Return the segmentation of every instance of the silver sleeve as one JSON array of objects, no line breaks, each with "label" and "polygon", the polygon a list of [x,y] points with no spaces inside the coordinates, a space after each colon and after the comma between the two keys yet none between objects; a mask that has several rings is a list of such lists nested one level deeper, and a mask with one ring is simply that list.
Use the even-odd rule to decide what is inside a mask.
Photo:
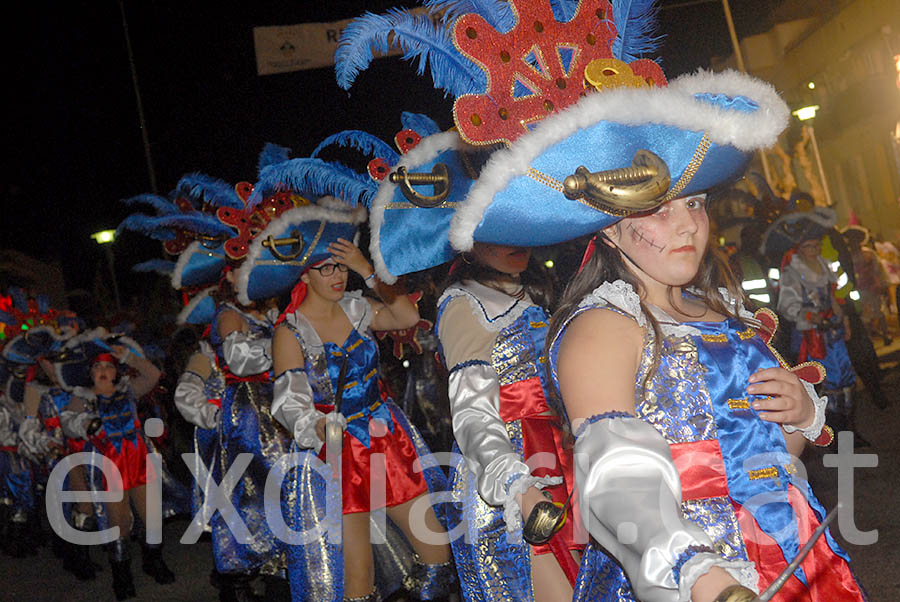
[{"label": "silver sleeve", "polygon": [[453,433],[461,452],[466,459],[468,468],[476,476],[478,492],[487,504],[504,507],[504,516],[509,530],[520,527],[521,515],[515,496],[533,486],[540,487],[561,482],[559,477],[533,477],[528,466],[514,448],[499,412],[500,385],[495,370],[490,366],[483,363],[474,363],[451,371],[448,383]]},{"label": "silver sleeve", "polygon": [[223,355],[226,363],[231,372],[238,376],[248,376],[264,372],[272,367],[271,337],[254,338],[245,333],[236,330],[228,334],[223,341]]},{"label": "silver sleeve", "polygon": [[20,440],[20,446],[24,446],[27,451],[35,458],[40,458],[49,453],[52,446],[52,438],[46,433],[40,420],[34,417],[26,417],[19,427],[18,435]]},{"label": "silver sleeve", "polygon": [[8,411],[6,408],[0,407],[0,445],[10,447],[18,445],[17,435]]},{"label": "silver sleeve", "polygon": [[587,426],[576,440],[574,457],[576,478],[584,523],[593,537],[621,563],[638,598],[645,602],[688,602],[695,582],[713,566],[721,566],[742,584],[755,590],[757,586],[753,564],[742,561],[729,561],[714,552],[711,540],[701,528],[684,517],[681,511],[681,487],[679,474],[673,462],[669,445],[650,424],[634,417],[617,417],[597,421]]},{"label": "silver sleeve", "polygon": [[781,275],[777,307],[778,312],[785,318],[795,323],[796,328],[801,331],[813,329],[815,325],[806,319],[806,309],[804,305],[802,286],[799,276],[792,268],[786,268]]},{"label": "silver sleeve", "polygon": [[313,398],[313,393],[306,374],[301,368],[285,372],[276,378],[274,383],[273,398],[271,410],[272,415],[291,432],[298,446],[302,448],[312,448],[318,453],[324,444],[315,431],[316,423],[326,415],[315,409]]},{"label": "silver sleeve", "polygon": [[190,423],[202,429],[211,429],[216,427],[219,408],[208,400],[203,379],[194,372],[186,371],[179,378],[173,397],[175,405],[184,418]]},{"label": "silver sleeve", "polygon": [[78,412],[70,410],[63,410],[60,414],[60,420],[63,431],[66,436],[70,438],[89,439],[86,430],[91,421],[98,416],[88,411],[84,411]]}]

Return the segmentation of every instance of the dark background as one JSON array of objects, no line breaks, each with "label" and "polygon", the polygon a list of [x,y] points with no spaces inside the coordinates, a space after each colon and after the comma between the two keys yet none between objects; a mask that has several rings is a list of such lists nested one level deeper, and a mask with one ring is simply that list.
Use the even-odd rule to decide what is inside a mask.
[{"label": "dark background", "polygon": [[[324,136],[348,128],[364,129],[389,141],[400,127],[401,110],[427,113],[443,127],[451,127],[451,102],[432,87],[430,77],[416,77],[414,67],[396,58],[379,59],[360,77],[349,95],[336,86],[331,68],[264,76],[256,75],[252,30],[254,26],[334,21],[413,2],[360,1],[218,2],[124,0],[159,192],[165,195],[184,173],[199,171],[233,182],[255,180],[257,156],[265,141],[293,148],[295,156],[307,155]],[[118,0],[92,0],[10,7],[5,26],[9,75],[6,88],[7,114],[3,215],[6,236],[0,247],[16,249],[43,260],[61,260],[68,288],[91,288],[98,270],[106,268],[100,248],[88,237],[94,231],[114,227],[129,211],[118,200],[151,190]],[[666,0],[660,12],[663,66],[669,79],[709,63],[710,56],[730,54],[731,47],[722,5],[718,1],[691,3]],[[147,281],[128,272],[131,264],[162,255],[158,244],[128,233],[113,246],[124,301],[139,293]],[[775,0],[733,0],[732,9],[739,37],[767,30]]]}]

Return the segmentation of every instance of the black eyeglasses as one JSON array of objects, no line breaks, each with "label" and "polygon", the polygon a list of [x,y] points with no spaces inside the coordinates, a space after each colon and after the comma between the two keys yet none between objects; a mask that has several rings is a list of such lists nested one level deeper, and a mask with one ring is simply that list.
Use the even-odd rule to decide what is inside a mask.
[{"label": "black eyeglasses", "polygon": [[335,268],[339,269],[340,272],[345,273],[349,270],[348,266],[344,264],[335,263],[331,263],[316,267],[309,268],[319,272],[321,276],[326,277],[331,276],[334,272]]}]

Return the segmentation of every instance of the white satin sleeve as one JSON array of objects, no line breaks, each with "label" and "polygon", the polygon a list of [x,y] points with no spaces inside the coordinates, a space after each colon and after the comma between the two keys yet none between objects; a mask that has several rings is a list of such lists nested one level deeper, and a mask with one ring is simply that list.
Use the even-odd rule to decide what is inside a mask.
[{"label": "white satin sleeve", "polygon": [[499,380],[492,366],[480,362],[455,368],[450,374],[448,383],[453,433],[461,452],[466,459],[468,468],[476,476],[478,492],[487,504],[504,507],[504,518],[509,531],[521,528],[521,511],[515,497],[532,486],[540,487],[561,482],[561,477],[535,477],[530,474],[531,470],[514,448],[499,412]]},{"label": "white satin sleeve", "polygon": [[574,454],[576,479],[584,522],[594,539],[617,559],[626,572],[637,598],[645,602],[690,602],[691,586],[713,566],[721,566],[743,585],[757,591],[757,578],[751,562],[727,560],[714,552],[710,538],[702,529],[682,516],[680,478],[667,443],[651,425],[635,417],[616,417],[597,421],[586,426],[576,441]]},{"label": "white satin sleeve", "polygon": [[0,405],[0,445],[7,447],[12,447],[17,445],[17,434],[15,430],[8,410]]},{"label": "white satin sleeve", "polygon": [[778,298],[777,309],[779,313],[788,320],[794,323],[797,329],[802,331],[811,329],[816,326],[806,319],[806,309],[803,303],[803,296],[801,279],[797,271],[789,266],[782,271]]},{"label": "white satin sleeve", "polygon": [[186,421],[202,429],[211,429],[216,427],[219,408],[214,404],[209,402],[205,387],[205,383],[201,376],[192,371],[185,371],[179,378],[173,397],[175,405]]},{"label": "white satin sleeve", "polygon": [[312,448],[318,453],[321,449],[323,442],[315,431],[316,423],[326,415],[315,408],[313,393],[306,374],[302,369],[293,369],[283,373],[275,379],[271,412],[274,417],[291,432],[295,441],[300,448]]},{"label": "white satin sleeve", "polygon": [[[78,410],[69,409],[75,400],[80,398],[73,395],[68,405],[60,413],[60,421],[63,432],[68,438],[89,439],[86,430],[92,420],[99,417],[97,414],[90,411],[88,409]],[[82,404],[87,405],[84,401],[80,400]]]},{"label": "white satin sleeve", "polygon": [[237,330],[228,334],[223,341],[223,357],[230,371],[237,376],[248,376],[264,372],[272,367],[271,338],[267,337],[255,338],[246,333]]},{"label": "white satin sleeve", "polygon": [[42,458],[51,451],[54,441],[52,437],[44,430],[43,425],[40,420],[35,417],[30,416],[25,418],[19,427],[18,435],[20,440],[20,446],[23,446],[34,458]]}]

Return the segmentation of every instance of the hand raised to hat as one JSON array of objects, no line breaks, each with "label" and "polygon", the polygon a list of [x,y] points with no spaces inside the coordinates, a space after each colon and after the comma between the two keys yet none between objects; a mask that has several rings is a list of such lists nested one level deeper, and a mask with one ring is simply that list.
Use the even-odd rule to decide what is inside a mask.
[{"label": "hand raised to hat", "polygon": [[332,255],[336,262],[346,265],[352,270],[364,278],[369,276],[373,272],[373,268],[357,246],[350,241],[339,237],[336,242],[329,243],[328,250]]},{"label": "hand raised to hat", "polygon": [[125,364],[131,355],[131,351],[126,346],[120,345],[112,345],[111,348],[112,353],[120,363]]}]

